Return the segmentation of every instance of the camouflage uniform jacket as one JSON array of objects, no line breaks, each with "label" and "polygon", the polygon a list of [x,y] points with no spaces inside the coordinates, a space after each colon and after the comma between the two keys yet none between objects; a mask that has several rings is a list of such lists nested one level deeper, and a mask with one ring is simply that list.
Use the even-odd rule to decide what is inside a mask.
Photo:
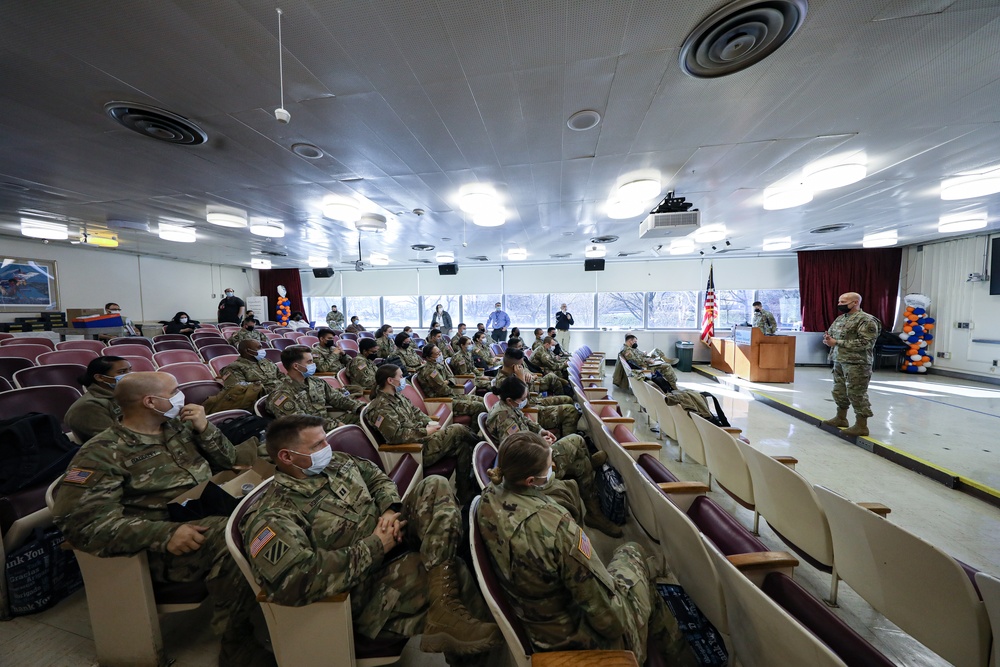
[{"label": "camouflage uniform jacket", "polygon": [[543,345],[543,338],[536,338],[531,347],[532,350],[535,350]]},{"label": "camouflage uniform jacket", "polygon": [[376,339],[377,345],[377,355],[379,358],[386,359],[397,354],[397,347],[392,337],[384,334],[382,336]]},{"label": "camouflage uniform jacket", "polygon": [[[252,513],[245,518],[241,527],[251,570],[269,601],[283,605],[300,606],[364,586],[382,564],[384,553],[381,541],[373,532],[381,514],[400,501],[395,484],[371,462],[335,451],[331,462],[321,474],[298,479],[279,471]],[[369,598],[366,603],[381,605],[382,601]]]},{"label": "camouflage uniform jacket", "polygon": [[347,368],[347,375],[351,384],[361,387],[364,393],[374,389],[375,384],[376,366],[373,360],[368,359],[360,354],[351,360]]},{"label": "camouflage uniform jacket", "polygon": [[[442,398],[454,397],[457,381],[448,365],[443,363],[427,363],[416,372],[416,377],[419,381],[421,387],[427,397]],[[460,390],[464,396],[464,387]]]},{"label": "camouflage uniform jacket", "polygon": [[478,378],[483,376],[483,370],[476,366],[472,357],[472,353],[467,351],[459,351],[451,356],[450,361],[451,370],[456,374],[463,375],[474,375]]},{"label": "camouflage uniform jacket", "polygon": [[645,369],[647,367],[647,363],[645,357],[641,351],[636,348],[632,348],[628,346],[624,346],[620,354],[629,362],[637,368],[641,368]]},{"label": "camouflage uniform jacket", "polygon": [[776,321],[772,313],[766,310],[754,313],[752,326],[755,328],[760,328],[765,335],[773,335],[777,330],[777,326]]},{"label": "camouflage uniform jacket", "polygon": [[488,345],[484,344],[478,345],[473,344],[472,356],[475,363],[483,368],[491,368],[495,365],[494,356]]},{"label": "camouflage uniform jacket", "polygon": [[397,347],[397,354],[403,361],[406,367],[405,370],[411,372],[415,371],[423,365],[423,359],[414,350],[414,346],[412,342],[409,344],[401,347]]},{"label": "camouflage uniform jacket", "polygon": [[510,490],[504,485],[491,485],[483,492],[478,521],[503,588],[510,596],[515,613],[523,622],[534,649],[538,651],[616,648],[625,632],[628,617],[624,602],[616,592],[615,582],[592,547],[588,536],[565,509],[536,489]]},{"label": "camouflage uniform jacket", "polygon": [[881,331],[881,326],[875,317],[859,309],[854,314],[842,314],[836,318],[827,332],[830,336],[839,341],[837,345],[831,348],[829,355],[831,361],[849,364],[865,364],[871,368],[874,359],[873,352],[874,345]]},{"label": "camouflage uniform jacket", "polygon": [[381,433],[387,444],[425,443],[429,438],[426,427],[433,421],[403,396],[379,391],[370,403],[366,415],[366,420],[372,427]]},{"label": "camouflage uniform jacket", "polygon": [[167,505],[174,497],[209,479],[213,473],[231,468],[236,461],[236,449],[211,422],[203,433],[197,434],[190,423],[174,419],[164,423],[162,433],[158,435],[138,434],[118,424],[93,437],[75,456],[58,488],[54,511],[57,524],[75,548],[103,557],[137,553],[144,550],[163,552],[178,523],[169,521]]},{"label": "camouflage uniform jacket", "polygon": [[540,345],[533,353],[530,359],[530,361],[547,373],[565,374],[567,368],[567,362],[556,359],[551,352],[546,349],[544,345]]},{"label": "camouflage uniform jacket", "polygon": [[262,332],[257,330],[251,331],[244,329],[240,329],[229,338],[227,342],[235,347],[241,342],[248,339],[256,340],[266,347],[269,346],[268,339]]},{"label": "camouflage uniform jacket", "polygon": [[339,390],[335,389],[323,380],[313,377],[308,377],[301,383],[288,376],[283,376],[267,398],[266,407],[275,417],[294,414],[304,414],[318,416],[326,420],[325,429],[330,430],[343,424],[328,414],[328,410],[340,411],[352,414],[359,412],[363,404],[346,396]]},{"label": "camouflage uniform jacket", "polygon": [[121,410],[113,396],[113,390],[99,384],[95,383],[89,386],[83,396],[71,405],[63,420],[82,444],[94,436],[118,423],[121,417]]},{"label": "camouflage uniform jacket", "polygon": [[343,312],[338,311],[337,313],[329,312],[326,317],[326,321],[329,327],[333,330],[344,331],[345,319]]},{"label": "camouflage uniform jacket", "polygon": [[262,383],[267,391],[271,391],[282,376],[276,364],[266,359],[260,360],[251,360],[241,356],[222,369],[221,373],[225,386],[229,387],[242,383]]},{"label": "camouflage uniform jacket", "polygon": [[488,415],[486,423],[486,429],[495,443],[500,444],[507,436],[519,431],[529,431],[537,434],[542,431],[542,427],[537,423],[527,418],[522,411],[505,403],[502,399],[493,406]]},{"label": "camouflage uniform jacket", "polygon": [[350,360],[348,356],[343,350],[336,346],[328,348],[316,343],[311,349],[314,361],[317,365],[317,372],[322,373],[337,373],[348,365]]}]

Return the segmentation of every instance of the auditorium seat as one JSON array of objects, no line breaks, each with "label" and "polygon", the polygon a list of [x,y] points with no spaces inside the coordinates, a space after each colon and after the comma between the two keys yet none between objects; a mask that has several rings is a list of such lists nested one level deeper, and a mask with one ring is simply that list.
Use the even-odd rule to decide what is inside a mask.
[{"label": "auditorium seat", "polygon": [[217,427],[228,420],[235,418],[252,415],[253,413],[249,411],[240,409],[229,409],[207,415],[208,421]]},{"label": "auditorium seat", "polygon": [[[140,343],[120,343],[112,345],[106,353],[115,356],[141,356],[146,358],[152,360],[154,351],[150,343],[148,347]],[[121,339],[115,339],[124,341],[135,340],[142,340],[144,339],[125,338]]]},{"label": "auditorium seat", "polygon": [[98,358],[99,354],[90,350],[62,350],[40,354],[36,359],[36,365],[67,364],[78,364],[86,367],[92,360]]},{"label": "auditorium seat", "polygon": [[4,379],[13,387],[15,383],[13,377],[16,372],[25,368],[29,368],[35,365],[34,360],[21,357],[0,357],[0,376]]},{"label": "auditorium seat", "polygon": [[[185,334],[160,334],[152,337],[152,341],[155,347],[157,343],[169,341],[189,342],[190,339]],[[197,331],[191,335],[196,335]]]},{"label": "auditorium seat", "polygon": [[193,342],[195,349],[200,350],[205,347],[217,345],[228,345],[225,338],[217,334],[215,335],[207,335],[193,340]]},{"label": "auditorium seat", "polygon": [[4,347],[12,345],[40,345],[46,347],[51,351],[56,349],[54,341],[48,337],[32,336],[17,336],[12,338],[0,340],[0,347]]},{"label": "auditorium seat", "polygon": [[362,331],[358,333],[359,340],[361,338],[367,338],[374,339],[375,337],[374,332],[368,331]]},{"label": "auditorium seat", "polygon": [[303,331],[292,330],[284,334],[284,337],[290,339],[297,342],[299,338],[305,335]]},{"label": "auditorium seat", "polygon": [[62,341],[55,344],[56,351],[65,350],[80,350],[78,349],[90,350],[100,355],[108,354],[106,344],[98,340],[74,340],[70,341]]},{"label": "auditorium seat", "polygon": [[660,431],[660,437],[663,439],[669,439],[675,442],[677,441],[677,434],[673,419],[672,413],[668,409],[665,399],[665,393],[656,385],[650,382],[646,382],[646,388],[650,398],[650,406],[652,411],[651,418],[656,421]]},{"label": "auditorium seat", "polygon": [[[491,468],[495,467],[497,454],[497,448],[491,442],[485,441],[480,441],[473,450],[473,466],[477,481],[482,491],[491,483],[487,471]],[[481,425],[483,420],[480,420]]]},{"label": "auditorium seat", "polygon": [[371,424],[367,412],[370,404],[366,404],[360,415],[361,427],[372,444],[376,448],[383,461],[386,468],[394,467],[403,456],[408,454],[413,456],[420,466],[422,471],[421,476],[438,475],[450,480],[456,470],[457,464],[455,457],[446,457],[429,466],[424,467],[422,453],[423,445],[419,443],[406,443],[394,445],[386,444],[382,434]]},{"label": "auditorium seat", "polygon": [[183,362],[165,365],[161,365],[158,370],[161,372],[168,373],[175,377],[179,384],[202,381],[210,381],[214,382],[215,377],[212,371],[204,364],[200,362]]},{"label": "auditorium seat", "polygon": [[274,348],[265,348],[265,359],[273,363],[277,364],[281,362],[281,350]]},{"label": "auditorium seat", "polygon": [[222,370],[232,362],[239,358],[239,354],[229,354],[215,357],[208,362],[208,364],[216,374],[217,376],[222,377]]},{"label": "auditorium seat", "polygon": [[199,340],[210,338],[220,338],[221,336],[219,329],[211,328],[209,329],[201,329],[197,330],[191,334],[191,341],[196,343]]},{"label": "auditorium seat", "polygon": [[754,483],[745,459],[734,438],[728,433],[694,413],[690,413],[689,417],[700,434],[705,453],[706,465],[709,473],[708,485],[711,490],[713,479],[738,504],[754,513],[753,520],[753,533],[758,533],[759,515],[755,507]]},{"label": "auditorium seat", "polygon": [[[434,406],[435,404],[446,403],[450,406],[453,401],[451,397],[427,397],[421,386],[415,374],[406,387],[411,388],[414,390],[408,395],[404,390],[404,395],[411,396],[417,395],[425,406],[422,411],[429,415],[437,414],[437,410]],[[451,412],[452,422],[474,428],[472,415],[457,415]],[[419,409],[420,405],[416,401],[411,398]]]},{"label": "auditorium seat", "polygon": [[200,348],[199,353],[206,362],[210,362],[213,358],[224,355],[237,354],[238,356],[238,351],[234,346],[227,344],[216,344]]},{"label": "auditorium seat", "polygon": [[316,336],[312,335],[304,335],[296,338],[298,345],[304,345],[310,347],[318,344],[319,340]]},{"label": "auditorium seat", "polygon": [[9,381],[4,377],[0,375],[0,392],[8,391],[14,388]]},{"label": "auditorium seat", "polygon": [[706,465],[704,446],[700,434],[684,408],[677,404],[673,405],[667,405],[676,433],[679,450],[677,460],[682,461],[684,454],[703,466]]},{"label": "auditorium seat", "polygon": [[41,366],[36,366],[23,369],[14,374],[15,385],[19,388],[50,385],[59,385],[72,387],[84,394],[85,390],[79,379],[86,373],[86,366],[78,364],[48,364]]},{"label": "auditorium seat", "polygon": [[280,351],[285,349],[288,347],[299,344],[293,339],[286,337],[278,338],[270,340],[271,347],[275,349]]},{"label": "auditorium seat", "polygon": [[357,343],[358,338],[358,334],[351,332],[344,332],[339,335],[342,340],[349,340]]},{"label": "auditorium seat", "polygon": [[152,340],[142,337],[118,337],[110,340],[109,343],[110,346],[125,345],[141,345],[147,348],[151,354],[154,350]]},{"label": "auditorium seat", "polygon": [[405,498],[420,480],[420,466],[416,459],[410,454],[402,454],[392,469],[387,471],[379,453],[362,428],[356,425],[344,425],[327,433],[326,440],[332,450],[346,453],[369,461],[374,464],[396,484],[397,490],[401,498]]},{"label": "auditorium seat", "polygon": [[35,365],[37,356],[52,352],[52,348],[43,345],[23,344],[17,344],[0,347],[0,358],[18,358],[29,359],[33,365]]},{"label": "auditorium seat", "polygon": [[123,355],[120,357],[130,362],[132,372],[148,372],[155,371],[157,367],[154,361],[149,357]]},{"label": "auditorium seat", "polygon": [[175,350],[170,350],[154,353],[153,359],[159,367],[180,363],[197,363],[203,365],[201,357],[192,349],[179,349]]},{"label": "auditorium seat", "polygon": [[486,427],[488,417],[488,413],[479,413],[477,416],[478,425],[481,436],[494,450],[498,450],[500,443],[495,442],[495,441]]},{"label": "auditorium seat", "polygon": [[154,352],[160,352],[172,350],[189,350],[193,351],[195,349],[189,340],[166,340],[168,341],[156,342],[154,344]]},{"label": "auditorium seat", "polygon": [[[0,393],[0,420],[10,419],[32,412],[47,414],[51,415],[62,422],[70,406],[81,397],[82,393],[74,387],[59,385],[44,385],[24,388],[16,388],[6,392]],[[67,427],[63,424],[63,431],[69,431]]]},{"label": "auditorium seat", "polygon": [[270,419],[275,418],[266,407],[267,395],[263,395],[254,402],[254,413],[259,417]]},{"label": "auditorium seat", "polygon": [[185,394],[185,403],[202,405],[207,399],[219,393],[222,389],[222,384],[214,380],[204,381],[205,380],[179,383],[178,388]]},{"label": "auditorium seat", "polygon": [[347,338],[341,338],[341,340],[337,342],[337,346],[341,349],[349,353],[354,351],[355,355],[359,353],[359,347],[357,341]]}]

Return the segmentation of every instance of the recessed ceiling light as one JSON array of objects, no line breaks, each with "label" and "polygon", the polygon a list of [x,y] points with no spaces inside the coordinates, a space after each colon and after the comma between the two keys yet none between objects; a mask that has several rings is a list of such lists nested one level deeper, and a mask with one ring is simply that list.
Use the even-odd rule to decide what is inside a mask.
[{"label": "recessed ceiling light", "polygon": [[598,244],[594,244],[589,246],[585,250],[585,257],[590,258],[600,258],[606,256],[606,249],[604,245]]},{"label": "recessed ceiling light", "polygon": [[358,231],[364,231],[379,232],[386,230],[387,221],[385,216],[373,213],[363,213],[354,225]]},{"label": "recessed ceiling light", "polygon": [[594,110],[582,110],[571,115],[567,121],[567,125],[571,130],[578,131],[583,131],[591,129],[599,124],[601,120],[601,114]]},{"label": "recessed ceiling light", "polygon": [[291,146],[292,152],[304,158],[313,160],[318,159],[324,156],[324,153],[321,149],[314,145],[306,143],[296,143]]},{"label": "recessed ceiling light", "polygon": [[68,226],[64,224],[30,219],[21,217],[20,222],[21,231],[22,235],[33,238],[37,238],[51,240],[68,240]]},{"label": "recessed ceiling light", "polygon": [[260,258],[251,258],[251,268],[258,269],[271,269],[272,265],[271,260]]},{"label": "recessed ceiling light", "polygon": [[609,218],[614,219],[627,219],[636,217],[646,214],[648,206],[642,201],[608,201],[606,208],[606,213]]},{"label": "recessed ceiling light", "polygon": [[469,214],[474,214],[489,211],[497,208],[499,204],[495,191],[491,186],[483,184],[473,184],[464,187],[459,195],[459,204],[462,211]]},{"label": "recessed ceiling light", "polygon": [[957,200],[987,196],[1000,192],[1000,169],[982,174],[970,176],[964,176],[943,180],[941,186],[941,200]]},{"label": "recessed ceiling light", "polygon": [[388,255],[383,253],[377,252],[371,252],[369,260],[372,266],[383,266],[389,264],[389,259]]},{"label": "recessed ceiling light", "polygon": [[350,223],[356,222],[360,217],[361,211],[356,202],[344,200],[330,200],[324,204],[323,211],[324,218]]},{"label": "recessed ceiling light", "polygon": [[976,212],[974,213],[961,213],[939,217],[938,233],[950,233],[970,231],[987,227],[988,217],[986,212]]},{"label": "recessed ceiling light", "polygon": [[712,224],[703,226],[694,232],[694,240],[699,243],[711,243],[720,241],[726,238],[728,231],[725,225],[721,224]]},{"label": "recessed ceiling light", "polygon": [[762,247],[764,251],[779,251],[791,248],[791,237],[779,237],[775,238],[768,238],[764,239]]},{"label": "recessed ceiling light", "polygon": [[642,179],[626,183],[619,187],[617,191],[617,197],[618,201],[629,202],[646,202],[658,196],[661,190],[661,184],[659,180],[649,179]]},{"label": "recessed ceiling light", "polygon": [[420,252],[427,252],[435,250],[435,245],[426,244],[415,244],[410,246],[412,250]]},{"label": "recessed ceiling light", "polygon": [[763,195],[763,209],[768,210],[779,210],[803,205],[813,200],[813,193],[811,189],[800,183],[788,185],[773,185],[765,189]]},{"label": "recessed ceiling light", "polygon": [[602,235],[590,238],[590,243],[595,244],[609,244],[617,242],[619,239],[619,237],[615,235]]},{"label": "recessed ceiling light", "polygon": [[498,208],[488,209],[471,214],[473,224],[482,227],[493,227],[502,226],[506,221],[506,213],[504,209],[497,207]]},{"label": "recessed ceiling light", "polygon": [[862,162],[859,160],[837,164],[820,161],[806,166],[803,170],[803,176],[805,185],[815,191],[819,191],[837,188],[852,184],[864,179],[867,175],[867,166]]},{"label": "recessed ceiling light", "polygon": [[508,260],[517,261],[525,260],[527,257],[527,253],[526,249],[520,248],[511,248],[507,253]]},{"label": "recessed ceiling light", "polygon": [[454,253],[450,251],[442,251],[437,253],[435,258],[438,263],[454,263]]},{"label": "recessed ceiling light", "polygon": [[284,225],[280,222],[268,220],[260,220],[250,224],[250,232],[255,235],[273,238],[280,238],[284,237],[285,233]]},{"label": "recessed ceiling light", "polygon": [[329,266],[329,259],[324,256],[310,256],[308,260],[308,265],[313,268],[325,268]]},{"label": "recessed ceiling light", "polygon": [[683,238],[679,239],[676,239],[672,241],[668,252],[672,255],[688,254],[693,252],[695,248],[694,241],[688,238]]},{"label": "recessed ceiling light", "polygon": [[889,230],[887,231],[866,235],[863,237],[863,247],[868,248],[886,247],[896,245],[897,240],[897,230]]},{"label": "recessed ceiling light", "polygon": [[243,228],[247,226],[247,218],[246,214],[242,214],[226,211],[209,211],[206,215],[206,221],[211,224],[228,228]]},{"label": "recessed ceiling light", "polygon": [[569,237],[574,236],[575,234],[575,232],[569,231],[562,233],[562,236]]},{"label": "recessed ceiling light", "polygon": [[158,235],[160,239],[174,242],[187,243],[191,243],[196,241],[196,229],[192,226],[185,226],[160,222],[158,230]]}]

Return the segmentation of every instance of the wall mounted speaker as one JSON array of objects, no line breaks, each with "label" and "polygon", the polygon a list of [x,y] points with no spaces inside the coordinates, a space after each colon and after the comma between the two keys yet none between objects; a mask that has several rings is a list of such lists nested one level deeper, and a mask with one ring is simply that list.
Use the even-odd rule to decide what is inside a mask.
[{"label": "wall mounted speaker", "polygon": [[458,272],[458,265],[455,263],[450,263],[448,264],[438,264],[439,275],[456,275]]},{"label": "wall mounted speaker", "polygon": [[994,238],[992,241],[990,277],[990,295],[1000,295],[1000,238]]},{"label": "wall mounted speaker", "polygon": [[333,276],[334,272],[333,268],[329,267],[323,268],[314,268],[313,273],[314,277],[319,278],[329,278]]},{"label": "wall mounted speaker", "polygon": [[585,271],[605,271],[605,259],[601,258],[592,258],[590,259],[585,259]]}]

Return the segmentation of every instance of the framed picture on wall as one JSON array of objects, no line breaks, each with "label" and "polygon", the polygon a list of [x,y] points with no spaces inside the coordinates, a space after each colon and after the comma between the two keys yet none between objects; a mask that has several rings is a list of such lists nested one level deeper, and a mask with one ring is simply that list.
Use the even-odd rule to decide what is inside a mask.
[{"label": "framed picture on wall", "polygon": [[55,260],[48,260],[17,258],[1,258],[0,263],[0,312],[42,312],[59,310],[58,283]]}]

